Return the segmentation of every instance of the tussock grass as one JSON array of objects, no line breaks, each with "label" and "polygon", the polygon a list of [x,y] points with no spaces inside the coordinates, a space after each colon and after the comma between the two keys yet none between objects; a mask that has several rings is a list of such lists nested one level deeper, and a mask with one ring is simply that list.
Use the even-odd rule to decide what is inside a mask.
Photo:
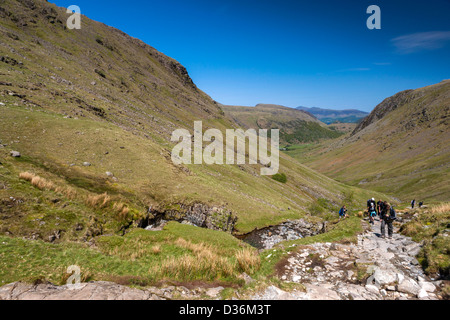
[{"label": "tussock grass", "polygon": [[95,195],[89,194],[86,198],[86,204],[94,208],[103,208],[107,206],[110,202],[111,201],[111,197],[105,192],[106,193]]},{"label": "tussock grass", "polygon": [[161,253],[161,246],[159,245],[155,245],[151,248],[151,252],[156,255],[160,253]]},{"label": "tussock grass", "polygon": [[126,204],[122,202],[115,202],[113,205],[113,209],[118,215],[119,219],[123,220],[127,219],[130,210]]},{"label": "tussock grass", "polygon": [[56,192],[63,195],[69,199],[73,200],[77,198],[78,194],[78,193],[74,188],[70,187],[56,187],[55,189],[55,193]]},{"label": "tussock grass", "polygon": [[29,172],[23,172],[19,174],[19,178],[27,181],[31,182],[31,184],[41,190],[54,190],[56,187],[54,183],[39,176]]},{"label": "tussock grass", "polygon": [[432,207],[431,210],[432,213],[435,214],[442,214],[447,213],[447,215],[450,211],[450,202],[448,202],[446,203],[440,204]]},{"label": "tussock grass", "polygon": [[246,248],[243,249],[237,252],[236,256],[238,265],[242,271],[248,273],[252,273],[258,270],[261,265],[261,259],[260,257],[255,250]]}]

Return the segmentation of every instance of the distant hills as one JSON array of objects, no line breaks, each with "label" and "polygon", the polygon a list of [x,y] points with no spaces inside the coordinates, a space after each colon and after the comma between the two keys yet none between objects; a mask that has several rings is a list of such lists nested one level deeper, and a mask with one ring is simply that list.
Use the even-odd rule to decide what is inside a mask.
[{"label": "distant hills", "polygon": [[316,142],[321,140],[339,137],[342,133],[337,130],[332,130],[314,116],[307,112],[283,106],[270,104],[259,104],[254,107],[230,106],[221,106],[225,113],[229,117],[243,128],[266,129],[280,129],[280,145]]},{"label": "distant hills", "polygon": [[366,117],[369,113],[362,111],[354,109],[339,110],[325,109],[314,107],[310,108],[302,106],[295,108],[299,110],[305,111],[311,114],[321,121],[327,124],[331,124],[336,122],[347,123],[358,123],[362,119]]}]

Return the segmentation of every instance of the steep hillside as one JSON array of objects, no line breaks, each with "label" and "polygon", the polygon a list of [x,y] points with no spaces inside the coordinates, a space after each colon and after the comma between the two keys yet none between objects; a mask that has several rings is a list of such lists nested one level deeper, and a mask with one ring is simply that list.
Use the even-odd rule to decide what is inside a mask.
[{"label": "steep hillside", "polygon": [[414,90],[406,90],[386,99],[374,109],[372,113],[360,123],[350,135],[314,148],[301,156],[301,161],[327,175],[349,184],[392,194],[401,198],[406,201],[414,198],[418,201],[447,200],[450,193],[449,181],[450,165],[448,160],[450,156],[450,132],[449,127],[450,105],[450,80],[445,80],[438,84]]},{"label": "steep hillside", "polygon": [[311,108],[301,106],[296,108],[299,110],[305,111],[311,114],[321,121],[327,124],[331,124],[335,122],[348,123],[357,123],[369,114],[366,112],[354,109],[337,110],[329,109],[324,109],[315,107]]},{"label": "steep hillside", "polygon": [[305,143],[338,137],[340,133],[333,130],[328,129],[323,123],[309,113],[287,107],[276,105],[259,104],[254,107],[226,106],[221,106],[226,115],[230,116],[234,121],[244,128],[265,129],[280,129],[280,145]]},{"label": "steep hillside", "polygon": [[[0,121],[2,198],[8,205],[2,208],[2,215],[12,218],[3,223],[2,232],[48,239],[56,231],[53,224],[38,224],[29,220],[55,217],[62,211],[70,214],[62,233],[77,239],[86,237],[86,229],[70,232],[81,221],[90,226],[92,218],[100,221],[100,233],[117,232],[146,217],[161,214],[180,220],[200,202],[203,214],[220,216],[227,220],[230,213],[238,218],[236,226],[216,222],[214,227],[243,232],[304,215],[310,203],[322,197],[338,204],[349,188],[311,170],[285,155],[281,155],[280,171],[288,176],[288,183],[280,183],[266,176],[259,176],[260,165],[220,166],[193,165],[177,166],[172,163],[170,153],[174,144],[170,141],[172,130],[186,128],[192,132],[194,120],[203,120],[203,131],[209,128],[225,129],[237,127],[213,100],[195,86],[183,66],[140,41],[112,28],[83,16],[81,30],[69,30],[64,26],[68,15],[64,10],[44,1],[23,0],[19,1],[2,0],[0,14],[0,71],[2,78],[0,85],[1,114]],[[19,179],[19,173],[29,172],[52,183],[49,187],[36,188],[25,178]],[[21,158],[10,157],[10,151],[20,151]],[[33,214],[15,215],[28,210]],[[357,190],[355,196],[366,197]],[[21,201],[11,203],[12,197]],[[66,205],[70,199],[74,206]]]},{"label": "steep hillside", "polygon": [[[345,201],[354,211],[372,192],[342,184],[316,172],[284,154],[280,154],[280,174],[286,179],[260,175],[261,165],[175,165],[171,158],[173,130],[184,128],[193,133],[194,121],[203,121],[202,132],[213,127],[222,131],[239,127],[209,96],[196,87],[183,66],[144,43],[117,30],[83,16],[81,30],[69,30],[64,26],[68,16],[65,9],[41,0],[0,0],[0,243],[0,284],[22,280],[31,281],[46,279],[58,284],[66,284],[68,266],[75,264],[82,268],[83,280],[106,280],[135,285],[145,285],[166,280],[239,282],[239,274],[256,272],[261,264],[258,252],[234,236],[291,219],[303,218],[320,226],[324,218],[336,216],[336,209]],[[316,126],[329,131],[316,121]]]}]

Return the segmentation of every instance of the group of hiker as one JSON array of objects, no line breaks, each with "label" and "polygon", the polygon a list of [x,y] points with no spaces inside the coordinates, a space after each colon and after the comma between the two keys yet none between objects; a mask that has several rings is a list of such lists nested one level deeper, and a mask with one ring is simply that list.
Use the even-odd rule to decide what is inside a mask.
[{"label": "group of hiker", "polygon": [[381,224],[381,237],[385,239],[386,229],[386,225],[388,230],[388,238],[391,239],[393,235],[393,223],[396,219],[396,213],[392,205],[385,201],[380,200],[376,203],[374,198],[367,200],[367,208],[369,216],[369,220],[371,224],[374,224],[376,216],[378,216],[380,220]]},{"label": "group of hiker", "polygon": [[[375,218],[378,216],[381,222],[381,237],[384,238],[386,237],[386,226],[388,231],[388,238],[391,239],[393,235],[393,223],[396,218],[396,213],[392,205],[385,201],[379,200],[377,203],[374,198],[367,200],[367,211],[369,215],[369,220],[371,224],[375,224]],[[339,210],[339,220],[344,219],[348,217],[347,210],[345,205]]]},{"label": "group of hiker", "polygon": [[[414,198],[411,202],[411,209],[414,209],[416,202],[416,201]],[[423,202],[419,202],[419,207],[420,209],[423,205]]]}]

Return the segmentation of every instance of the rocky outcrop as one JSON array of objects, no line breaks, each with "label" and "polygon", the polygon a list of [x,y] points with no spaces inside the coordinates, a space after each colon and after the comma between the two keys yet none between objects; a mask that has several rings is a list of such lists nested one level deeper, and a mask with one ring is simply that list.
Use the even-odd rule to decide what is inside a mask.
[{"label": "rocky outcrop", "polygon": [[196,288],[192,290],[182,286],[169,286],[161,288],[153,287],[149,287],[144,290],[140,289],[132,288],[110,282],[100,281],[96,282],[82,283],[78,285],[72,285],[56,286],[50,283],[42,284],[29,284],[18,282],[6,285],[0,288],[0,300],[148,300],[197,299],[202,296],[206,296],[212,299],[218,299],[220,292],[224,289],[223,287],[211,288]]},{"label": "rocky outcrop", "polygon": [[195,203],[193,204],[177,204],[164,207],[157,209],[149,209],[149,213],[147,217],[138,222],[139,226],[150,230],[152,229],[156,229],[169,220],[193,225],[214,230],[219,230],[231,233],[234,231],[237,219],[231,211],[222,206],[210,206],[200,203]]},{"label": "rocky outcrop", "polygon": [[354,130],[351,135],[354,135],[368,126],[373,123],[381,119],[391,112],[396,109],[400,106],[407,103],[411,98],[409,94],[414,90],[407,90],[398,93],[391,97],[387,98],[374,109],[367,117],[362,120]]}]

